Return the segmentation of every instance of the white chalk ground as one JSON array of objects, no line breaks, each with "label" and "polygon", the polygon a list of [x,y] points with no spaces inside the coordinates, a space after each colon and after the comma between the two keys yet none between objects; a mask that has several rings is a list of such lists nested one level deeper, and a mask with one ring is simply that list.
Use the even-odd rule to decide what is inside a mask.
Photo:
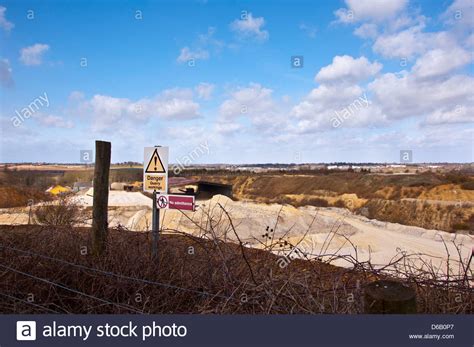
[{"label": "white chalk ground", "polygon": [[[357,256],[358,261],[369,261],[378,268],[387,265],[403,252],[416,255],[412,258],[417,267],[421,266],[438,268],[441,275],[446,272],[446,262],[449,253],[452,273],[464,273],[453,260],[459,259],[456,246],[461,250],[462,259],[469,259],[474,245],[473,237],[469,235],[453,234],[447,232],[372,220],[351,213],[345,209],[306,207],[297,208],[287,205],[272,204],[268,205],[250,202],[234,201],[224,196],[218,195],[209,200],[197,201],[198,206],[196,212],[183,212],[176,210],[161,210],[160,218],[162,231],[177,230],[195,235],[202,235],[204,230],[209,230],[209,221],[211,216],[213,227],[217,236],[230,241],[237,240],[230,226],[227,215],[223,211],[219,204],[227,211],[240,238],[250,246],[260,248],[272,241],[262,236],[269,231],[274,243],[280,240],[298,244],[298,248],[314,257],[318,256],[328,260],[333,254]],[[150,230],[152,200],[138,192],[111,191],[109,197],[109,226],[120,225],[132,230],[141,231]],[[92,206],[92,196],[82,194],[74,196],[73,201],[79,205]],[[338,259],[331,262],[336,266],[352,267],[351,263],[343,259]],[[0,224],[14,224],[4,222],[7,217],[2,210],[0,216]],[[274,251],[280,255],[289,257],[289,250],[279,251]],[[14,213],[15,220],[26,220]],[[299,256],[292,251],[291,256]]]},{"label": "white chalk ground", "polygon": [[[115,191],[111,190],[109,193],[109,206],[113,207],[116,206],[137,206],[152,207],[152,200],[139,192],[135,192]],[[84,194],[78,194],[71,199],[74,203],[83,206],[93,206],[93,196],[88,192]]]}]

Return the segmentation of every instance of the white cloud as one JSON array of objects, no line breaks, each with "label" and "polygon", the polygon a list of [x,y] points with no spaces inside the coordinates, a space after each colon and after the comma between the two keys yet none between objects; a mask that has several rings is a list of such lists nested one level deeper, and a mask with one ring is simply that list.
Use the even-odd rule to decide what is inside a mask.
[{"label": "white cloud", "polygon": [[265,88],[259,84],[254,83],[250,83],[249,87],[239,88],[235,91],[231,93],[231,97],[223,102],[220,107],[219,112],[221,115],[227,118],[235,118],[247,114],[254,114],[256,117],[260,111],[268,112],[274,108],[274,102],[271,96],[273,92],[271,89]]},{"label": "white cloud", "polygon": [[364,20],[382,21],[394,16],[406,7],[408,0],[379,0],[375,1],[371,0],[345,0],[347,8],[341,8],[334,12],[339,22],[345,23],[349,23]]},{"label": "white cloud", "polygon": [[354,30],[354,34],[359,37],[367,39],[368,38],[374,38],[378,35],[377,25],[372,23],[365,23],[360,26]]},{"label": "white cloud", "polygon": [[119,124],[125,122],[130,122],[132,127],[136,127],[137,124],[145,124],[150,118],[155,117],[171,120],[186,120],[199,117],[199,111],[200,105],[193,100],[193,92],[189,89],[174,88],[165,90],[153,98],[144,98],[134,101],[127,98],[118,98],[106,95],[94,95],[92,99],[83,101],[83,109],[88,109],[93,117],[93,129],[99,131],[110,129],[115,127]]},{"label": "white cloud", "polygon": [[328,108],[336,108],[341,107],[353,100],[357,98],[363,94],[363,89],[359,85],[356,84],[352,85],[322,85],[314,89],[307,95],[306,100],[311,103],[316,105],[322,110]]},{"label": "white cloud", "polygon": [[59,128],[73,128],[74,126],[73,122],[71,121],[66,120],[63,118],[59,116],[53,115],[46,115],[38,113],[34,115],[34,118],[42,125],[46,127]]},{"label": "white cloud", "polygon": [[196,92],[198,97],[202,99],[208,100],[210,99],[212,94],[215,87],[213,84],[207,83],[200,83],[199,85],[195,87]]},{"label": "white cloud", "polygon": [[183,47],[180,52],[180,54],[177,59],[178,63],[183,63],[195,60],[207,60],[209,57],[209,52],[206,50],[200,49],[192,50],[188,47]]},{"label": "white cloud", "polygon": [[299,25],[299,29],[306,33],[306,34],[309,38],[313,39],[316,37],[317,31],[318,31],[316,27],[308,24],[302,23]]},{"label": "white cloud", "polygon": [[465,107],[472,105],[473,99],[472,91],[474,87],[474,78],[464,75],[455,75],[436,82],[420,80],[415,77],[406,71],[400,74],[387,73],[374,80],[369,86],[369,90],[372,91],[374,98],[374,104],[377,104],[388,118],[393,120],[411,117],[433,117],[441,120],[441,117],[432,114],[456,108],[460,106]]},{"label": "white cloud", "polygon": [[254,18],[252,13],[248,13],[244,12],[241,17],[241,19],[237,19],[233,21],[230,25],[231,30],[237,33],[240,37],[245,38],[251,38],[255,39],[259,41],[264,41],[268,39],[269,35],[268,30],[263,30],[263,26],[265,25],[265,21],[263,17],[258,17]]},{"label": "white cloud", "polygon": [[472,58],[470,53],[460,47],[456,47],[449,50],[438,49],[430,50],[418,59],[413,67],[414,76],[421,78],[430,78],[443,76],[469,63]]},{"label": "white cloud", "polygon": [[472,0],[455,0],[447,9],[441,16],[447,24],[464,28],[469,29],[474,28],[474,10]]},{"label": "white cloud", "polygon": [[410,59],[422,54],[431,49],[440,48],[448,49],[456,45],[456,40],[450,33],[445,31],[430,33],[423,32],[424,26],[422,25],[417,25],[396,33],[390,34],[385,34],[378,37],[375,42],[373,48],[375,52],[381,54],[385,57],[390,58],[403,58]]},{"label": "white cloud", "polygon": [[219,50],[225,46],[225,44],[223,41],[219,40],[214,37],[216,32],[216,31],[215,27],[208,27],[208,31],[204,34],[200,34],[198,37],[197,43],[199,46],[208,47],[212,47],[218,50]]},{"label": "white cloud", "polygon": [[226,43],[216,38],[215,37],[216,30],[215,27],[208,27],[207,32],[203,34],[199,34],[197,38],[193,44],[191,48],[187,46],[182,48],[178,57],[177,58],[177,63],[182,63],[199,60],[206,60],[211,57],[211,53],[214,54],[219,52],[226,47]]},{"label": "white cloud", "polygon": [[5,87],[10,87],[14,84],[12,76],[12,69],[10,65],[10,63],[8,59],[0,59],[0,83]]},{"label": "white cloud", "polygon": [[349,56],[335,56],[332,64],[322,68],[315,78],[321,85],[310,91],[306,97],[295,105],[290,104],[288,98],[274,98],[272,89],[266,88],[259,84],[253,83],[246,87],[241,87],[233,91],[228,99],[221,104],[216,129],[220,134],[229,134],[243,130],[247,119],[259,133],[272,134],[272,139],[276,141],[292,139],[306,133],[317,132],[333,128],[334,119],[339,113],[342,118],[345,111],[351,114],[344,121],[344,125],[350,127],[359,127],[369,125],[379,125],[386,122],[386,117],[378,106],[373,106],[363,88],[356,83],[362,81],[378,73],[382,66],[377,62],[371,63],[364,57],[356,59]]},{"label": "white cloud", "polygon": [[69,98],[68,96],[69,101],[75,102],[83,100],[85,96],[83,92],[78,91],[74,91],[70,93]]},{"label": "white cloud", "polygon": [[395,17],[384,23],[386,32],[391,33],[399,31],[412,27],[418,26],[422,28],[426,27],[426,23],[428,20],[428,18],[420,14],[410,15],[403,13]]},{"label": "white cloud", "polygon": [[304,134],[323,131],[336,128],[340,126],[349,127],[358,127],[370,125],[379,125],[386,122],[386,117],[378,106],[372,104],[365,90],[358,84],[375,75],[381,70],[382,65],[376,62],[370,63],[364,56],[356,59],[350,56],[335,56],[331,64],[320,69],[315,78],[321,85],[311,90],[309,94],[293,107],[290,114],[292,121],[288,131],[298,134]]},{"label": "white cloud", "polygon": [[229,98],[222,103],[219,108],[218,129],[225,132],[230,132],[236,130],[242,129],[242,125],[238,123],[239,119],[248,119],[260,132],[270,133],[276,130],[280,132],[284,130],[284,123],[286,122],[285,107],[275,100],[272,95],[274,91],[259,84],[255,83],[251,83],[246,87],[239,87],[231,93]]},{"label": "white cloud", "polygon": [[321,85],[310,92],[301,102],[294,106],[291,112],[294,122],[294,127],[289,130],[298,133],[308,133],[327,130],[335,127],[334,123],[339,121],[344,118],[342,122],[344,127],[357,127],[369,125],[378,125],[384,123],[386,117],[378,107],[373,105],[371,101],[363,89],[357,85]]},{"label": "white cloud", "polygon": [[37,43],[31,46],[23,48],[20,51],[20,61],[25,65],[31,66],[36,65],[41,65],[42,63],[42,57],[45,52],[49,50],[49,46],[50,45]]},{"label": "white cloud", "polygon": [[467,47],[471,49],[474,49],[474,34],[470,34],[465,41],[466,48]]},{"label": "white cloud", "polygon": [[199,117],[199,104],[193,101],[191,91],[186,91],[177,89],[175,90],[168,90],[164,92],[156,98],[154,106],[157,112],[158,116],[170,119],[191,119]]},{"label": "white cloud", "polygon": [[426,42],[422,38],[423,35],[421,26],[416,26],[397,33],[382,35],[377,38],[374,44],[373,48],[375,52],[381,54],[385,57],[392,58],[397,57],[409,59],[413,57],[414,55],[419,54],[426,50]]},{"label": "white cloud", "polygon": [[243,126],[237,122],[233,121],[225,120],[220,119],[216,124],[215,129],[218,134],[225,135],[231,135],[243,130]]},{"label": "white cloud", "polygon": [[6,19],[6,8],[2,6],[0,6],[0,27],[4,29],[7,33],[8,32],[14,27],[14,24]]},{"label": "white cloud", "polygon": [[316,75],[315,80],[320,83],[329,83],[333,82],[337,83],[344,82],[352,83],[364,80],[376,74],[381,70],[382,66],[379,62],[370,63],[364,56],[356,59],[347,55],[343,56],[335,56],[331,64],[322,68]]},{"label": "white cloud", "polygon": [[459,105],[451,109],[443,109],[435,110],[433,113],[429,114],[423,122],[422,125],[440,125],[458,123],[472,123],[474,120],[473,116],[474,114],[474,104],[471,99],[471,105],[465,106]]}]

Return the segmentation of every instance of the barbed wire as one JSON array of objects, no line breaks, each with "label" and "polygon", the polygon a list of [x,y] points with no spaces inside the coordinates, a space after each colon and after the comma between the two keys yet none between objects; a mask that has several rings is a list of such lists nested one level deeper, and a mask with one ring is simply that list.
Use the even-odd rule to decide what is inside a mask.
[{"label": "barbed wire", "polygon": [[25,276],[57,287],[71,292],[80,295],[87,297],[91,299],[97,300],[107,304],[113,305],[124,309],[138,313],[143,313],[143,312],[134,308],[129,306],[116,303],[94,296],[66,286],[62,284],[50,281],[51,280],[46,279],[24,272],[2,264],[0,264],[0,267],[5,269]]},{"label": "barbed wire", "polygon": [[165,287],[169,289],[173,289],[188,292],[195,294],[204,295],[213,297],[217,297],[222,299],[240,301],[238,298],[231,297],[216,293],[209,293],[209,292],[186,288],[174,285],[151,280],[138,278],[112,272],[95,268],[90,267],[83,265],[70,262],[65,260],[52,257],[34,252],[26,250],[22,250],[14,247],[11,247],[0,244],[0,248],[4,248],[12,250],[18,252],[38,257],[49,260],[54,261],[78,268],[95,272],[110,276],[133,281],[140,282],[147,284],[160,286]]},{"label": "barbed wire", "polygon": [[59,314],[61,312],[56,311],[44,306],[37,304],[28,301],[20,298],[15,297],[5,293],[0,293],[2,296],[9,298],[13,300],[19,301],[29,305],[34,306],[53,313]]}]

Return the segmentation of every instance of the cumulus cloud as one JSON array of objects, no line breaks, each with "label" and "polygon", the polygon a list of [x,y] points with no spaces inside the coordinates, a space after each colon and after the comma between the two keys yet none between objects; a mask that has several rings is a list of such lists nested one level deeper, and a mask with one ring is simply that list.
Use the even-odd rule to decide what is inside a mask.
[{"label": "cumulus cloud", "polygon": [[219,106],[219,117],[217,123],[217,130],[223,132],[230,132],[242,129],[243,125],[238,121],[241,119],[249,120],[252,125],[259,131],[266,133],[270,133],[276,131],[280,132],[284,131],[286,119],[285,111],[286,107],[278,102],[273,96],[273,90],[265,87],[257,83],[250,83],[248,86],[236,88],[224,102]]},{"label": "cumulus cloud", "polygon": [[474,78],[464,75],[459,75],[449,76],[436,82],[420,80],[405,70],[402,74],[387,73],[377,78],[369,84],[369,90],[373,93],[374,101],[390,119],[400,119],[410,117],[433,117],[441,119],[439,116],[432,116],[437,112],[445,110],[454,109],[459,105],[468,105],[472,104],[472,91],[474,87]]},{"label": "cumulus cloud", "polygon": [[193,119],[199,117],[199,111],[200,105],[193,100],[193,92],[189,89],[174,88],[166,90],[159,94],[153,98],[142,98],[134,101],[127,98],[120,98],[99,94],[95,95],[89,100],[82,101],[82,109],[89,110],[93,117],[93,128],[98,131],[102,131],[112,127],[121,122],[131,122],[135,128],[137,122],[144,125],[151,117],[157,117],[170,120],[184,120]]},{"label": "cumulus cloud", "polygon": [[182,63],[199,60],[205,60],[209,59],[209,52],[206,50],[200,49],[192,50],[188,47],[183,47],[180,52],[180,54],[177,59],[177,62]]},{"label": "cumulus cloud", "polygon": [[473,4],[471,0],[455,0],[446,10],[441,16],[441,17],[447,24],[467,29],[474,29],[474,17]]},{"label": "cumulus cloud", "polygon": [[0,27],[4,29],[7,33],[8,32],[14,27],[14,24],[6,19],[6,10],[7,10],[4,6],[0,6]]},{"label": "cumulus cloud", "polygon": [[345,1],[347,8],[341,8],[334,12],[340,23],[351,23],[364,20],[382,21],[394,16],[405,8],[409,0],[379,0],[375,1],[371,0],[347,0]]},{"label": "cumulus cloud", "polygon": [[198,97],[202,99],[208,100],[210,99],[212,94],[215,87],[213,84],[207,83],[201,83],[195,87],[196,92]]},{"label": "cumulus cloud", "polygon": [[451,34],[445,31],[428,33],[423,31],[425,25],[416,25],[402,31],[378,36],[374,44],[373,48],[375,52],[381,54],[385,57],[390,58],[403,58],[410,59],[423,53],[430,49],[439,48],[449,48],[456,45],[456,41]]},{"label": "cumulus cloud", "polygon": [[430,78],[443,76],[460,68],[471,62],[472,58],[470,53],[459,47],[455,47],[449,50],[443,49],[434,49],[427,52],[417,60],[412,70],[415,76],[421,78]]},{"label": "cumulus cloud", "polygon": [[235,32],[242,38],[249,38],[254,39],[260,41],[265,41],[269,38],[269,34],[267,30],[263,30],[263,26],[265,25],[265,19],[262,17],[253,17],[252,13],[246,13],[246,12],[242,14],[241,19],[237,19],[233,21],[230,25],[231,30]]},{"label": "cumulus cloud", "polygon": [[360,26],[353,31],[355,35],[365,39],[370,38],[374,38],[377,36],[378,32],[377,25],[372,23],[365,23]]},{"label": "cumulus cloud", "polygon": [[199,46],[210,47],[214,48],[218,50],[224,47],[225,43],[224,42],[220,40],[215,38],[216,28],[214,27],[208,27],[207,33],[198,35],[197,43]]},{"label": "cumulus cloud", "polygon": [[10,63],[8,59],[0,59],[0,83],[5,87],[10,87],[14,85],[12,74],[12,69],[10,65]]},{"label": "cumulus cloud", "polygon": [[[441,31],[427,31],[427,18],[416,11],[410,15],[405,1],[382,2],[346,0],[347,8],[341,9],[336,13],[340,22],[349,23],[362,22],[354,31],[355,35],[373,42],[372,50],[386,58],[404,60],[405,70],[395,73],[378,74],[369,84],[367,90],[372,97],[373,105],[381,116],[388,122],[400,121],[407,118],[421,118],[421,125],[430,126],[468,122],[474,108],[474,98],[472,94],[474,79],[468,75],[459,74],[473,59],[469,51],[474,46],[471,29],[474,17],[471,0],[455,0],[441,16],[447,26]],[[295,115],[302,114],[304,120],[315,110],[320,114],[324,111],[317,109],[316,102],[311,102],[311,94],[324,95],[324,84],[313,91],[295,110]],[[321,70],[315,79],[322,83],[327,83],[327,79],[320,77],[325,74],[338,76],[335,63]],[[348,78],[356,84],[357,78]],[[328,100],[320,101],[321,104],[327,104]],[[338,92],[345,94],[340,88]],[[393,17],[390,13],[398,14]],[[350,64],[339,64],[343,66]]]},{"label": "cumulus cloud", "polygon": [[197,38],[192,45],[192,48],[187,46],[182,48],[178,57],[177,58],[177,63],[182,63],[199,60],[206,60],[211,57],[211,53],[214,54],[219,52],[226,47],[225,43],[215,37],[216,31],[216,27],[208,27],[207,32],[203,34],[199,34]]},{"label": "cumulus cloud", "polygon": [[199,117],[199,104],[195,102],[191,91],[178,89],[174,89],[172,90],[167,90],[157,97],[152,104],[156,111],[158,116],[170,119],[191,119]]},{"label": "cumulus cloud", "polygon": [[49,115],[45,115],[40,113],[38,113],[34,115],[34,117],[40,124],[46,127],[57,128],[71,128],[75,127],[72,121],[66,120],[62,117],[50,114]]},{"label": "cumulus cloud", "polygon": [[343,124],[346,127],[358,127],[368,125],[378,125],[385,122],[385,116],[379,108],[373,105],[369,97],[363,88],[358,85],[321,85],[310,92],[303,100],[292,108],[291,115],[295,121],[293,129],[289,129],[298,133],[309,133],[327,130],[338,127]]},{"label": "cumulus cloud", "polygon": [[356,59],[347,55],[342,56],[335,56],[333,59],[332,64],[322,68],[316,75],[315,80],[320,83],[325,83],[338,82],[336,83],[345,82],[352,83],[367,79],[367,78],[376,74],[381,70],[382,66],[379,62],[370,63],[364,56]]},{"label": "cumulus cloud", "polygon": [[37,65],[41,65],[42,63],[43,54],[49,50],[49,46],[50,45],[37,43],[31,46],[23,48],[20,51],[20,61],[25,65],[32,66]]},{"label": "cumulus cloud", "polygon": [[451,109],[442,109],[436,110],[427,116],[425,120],[420,124],[425,125],[439,125],[461,123],[473,123],[474,103],[471,99],[471,105],[458,105]]}]

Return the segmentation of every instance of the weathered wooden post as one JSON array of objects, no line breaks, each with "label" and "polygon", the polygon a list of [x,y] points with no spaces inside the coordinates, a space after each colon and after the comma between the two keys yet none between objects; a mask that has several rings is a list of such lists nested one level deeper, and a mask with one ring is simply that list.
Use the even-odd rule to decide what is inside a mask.
[{"label": "weathered wooden post", "polygon": [[399,314],[416,313],[416,293],[413,288],[399,281],[387,280],[379,280],[371,283],[366,286],[364,295],[365,303],[365,313],[374,314]]},{"label": "weathered wooden post", "polygon": [[106,246],[108,227],[108,205],[109,183],[109,174],[111,155],[111,143],[103,141],[96,141],[94,178],[93,185],[93,211],[92,234],[92,240],[93,254],[98,255],[102,254]]}]

